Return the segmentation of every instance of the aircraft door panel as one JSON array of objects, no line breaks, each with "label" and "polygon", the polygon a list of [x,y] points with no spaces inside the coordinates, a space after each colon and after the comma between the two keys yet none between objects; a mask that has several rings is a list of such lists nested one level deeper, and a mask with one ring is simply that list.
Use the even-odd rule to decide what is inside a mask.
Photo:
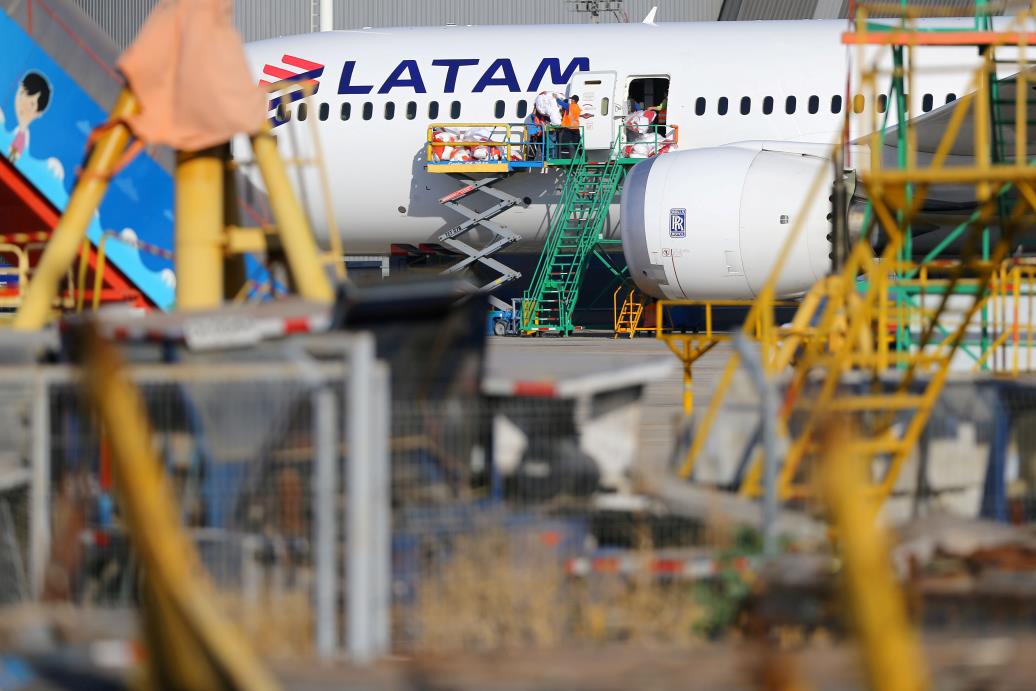
[{"label": "aircraft door panel", "polygon": [[566,96],[578,95],[582,113],[581,124],[587,150],[611,150],[614,136],[615,97],[616,74],[612,72],[577,72],[567,87]]}]

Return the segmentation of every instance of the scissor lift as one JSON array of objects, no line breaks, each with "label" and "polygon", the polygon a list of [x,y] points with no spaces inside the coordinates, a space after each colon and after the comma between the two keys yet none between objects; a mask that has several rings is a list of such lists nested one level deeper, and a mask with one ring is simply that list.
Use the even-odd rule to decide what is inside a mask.
[{"label": "scissor lift", "polygon": [[[498,287],[521,277],[521,273],[491,256],[519,240],[520,237],[492,219],[519,204],[522,200],[492,186],[509,175],[505,174],[475,180],[460,174],[450,174],[453,178],[464,184],[462,188],[440,199],[442,205],[466,217],[465,221],[437,237],[440,243],[462,254],[464,258],[449,267],[444,273],[453,273],[463,270],[477,262],[501,274],[481,287],[484,292],[490,292]],[[486,194],[498,200],[498,203],[480,213],[460,202],[479,192]],[[478,227],[486,228],[493,233],[492,239],[482,247],[476,247],[458,238]]]}]

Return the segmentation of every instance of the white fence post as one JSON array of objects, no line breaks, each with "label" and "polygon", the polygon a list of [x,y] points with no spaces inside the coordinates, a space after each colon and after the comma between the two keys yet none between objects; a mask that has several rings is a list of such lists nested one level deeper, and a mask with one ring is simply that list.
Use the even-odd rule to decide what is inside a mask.
[{"label": "white fence post", "polygon": [[388,446],[387,377],[379,377],[379,365],[375,358],[374,338],[365,332],[353,338],[348,373],[346,412],[347,446],[347,547],[346,551],[348,650],[353,662],[364,665],[386,651],[378,644],[387,634],[388,590],[384,574],[384,562],[389,552],[387,485]]},{"label": "white fence post", "polygon": [[34,600],[42,596],[51,543],[50,510],[51,499],[50,474],[50,411],[49,402],[50,384],[43,373],[37,373],[34,384],[31,430],[32,434],[29,545],[30,591]]},{"label": "white fence post", "polygon": [[374,370],[374,394],[371,407],[374,414],[371,428],[376,446],[371,459],[374,519],[372,560],[375,595],[375,608],[373,614],[374,638],[375,649],[379,655],[388,654],[390,650],[391,588],[392,579],[391,562],[391,467],[390,463],[391,403],[390,375],[387,365],[379,362]]},{"label": "white fence post", "polygon": [[336,511],[338,451],[337,421],[338,417],[335,392],[324,385],[313,393],[313,432],[315,452],[315,467],[312,480],[315,532],[314,540],[315,588],[314,599],[317,655],[328,660],[338,652],[339,642],[336,603],[337,598],[336,553],[338,541]]}]

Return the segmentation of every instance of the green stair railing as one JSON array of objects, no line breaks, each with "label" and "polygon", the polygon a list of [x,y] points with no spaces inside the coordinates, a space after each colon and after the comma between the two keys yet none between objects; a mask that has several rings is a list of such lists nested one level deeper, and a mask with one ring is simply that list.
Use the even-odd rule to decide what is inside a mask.
[{"label": "green stair railing", "polygon": [[[524,294],[521,327],[523,333],[549,331],[569,335],[574,329],[572,317],[590,256],[600,239],[613,199],[624,177],[625,168],[616,161],[617,151],[613,150],[607,161],[598,163],[582,162],[570,169],[565,186],[529,288]],[[581,141],[576,152],[577,159],[585,153]]]}]

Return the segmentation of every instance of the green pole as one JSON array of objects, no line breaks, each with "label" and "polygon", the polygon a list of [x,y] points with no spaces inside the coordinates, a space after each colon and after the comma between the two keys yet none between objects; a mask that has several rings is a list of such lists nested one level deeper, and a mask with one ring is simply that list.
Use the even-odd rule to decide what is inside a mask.
[{"label": "green pole", "polygon": [[[897,115],[897,163],[900,169],[906,169],[908,161],[907,112],[908,108],[905,94],[903,46],[893,46],[893,63],[892,94],[894,98]],[[911,334],[909,326],[902,317],[908,313],[907,307],[908,299],[904,291],[896,290],[896,301],[900,317],[897,321],[896,338],[896,352],[901,353],[909,351],[911,346]],[[904,240],[898,254],[898,261],[907,262],[912,259],[912,233],[910,225],[906,221],[906,215],[903,207],[897,210],[897,221],[904,235]],[[905,207],[909,208],[912,204],[913,186],[908,184],[905,190]],[[906,367],[906,360],[899,359],[899,368]]]}]

